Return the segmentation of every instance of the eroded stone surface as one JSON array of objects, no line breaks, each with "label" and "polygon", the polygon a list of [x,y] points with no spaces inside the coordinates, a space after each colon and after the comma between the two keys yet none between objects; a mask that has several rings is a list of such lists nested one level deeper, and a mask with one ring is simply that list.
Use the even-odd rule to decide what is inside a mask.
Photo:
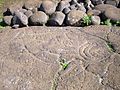
[{"label": "eroded stone surface", "polygon": [[[83,28],[77,27],[31,27],[21,28],[14,30],[7,28],[0,33],[0,90],[119,90],[120,88],[120,78],[119,80],[120,74],[120,53],[119,55],[120,47],[119,49],[120,43],[119,37],[120,35],[120,28],[114,27],[100,26],[92,26]],[[60,60],[65,58],[67,62],[69,62],[68,66],[65,70],[61,69]],[[108,40],[112,43],[116,50],[115,52],[110,51],[109,46],[108,48],[106,41]]]}]

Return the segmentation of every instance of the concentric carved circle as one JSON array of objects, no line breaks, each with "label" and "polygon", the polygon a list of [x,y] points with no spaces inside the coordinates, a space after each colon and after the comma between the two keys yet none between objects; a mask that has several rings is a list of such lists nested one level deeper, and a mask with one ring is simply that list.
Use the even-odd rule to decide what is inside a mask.
[{"label": "concentric carved circle", "polygon": [[107,48],[107,44],[106,46],[98,42],[86,42],[88,41],[84,42],[84,43],[80,45],[79,49],[79,53],[80,57],[81,57],[86,60],[95,60],[100,61],[106,59],[110,56],[110,53],[108,49]]}]

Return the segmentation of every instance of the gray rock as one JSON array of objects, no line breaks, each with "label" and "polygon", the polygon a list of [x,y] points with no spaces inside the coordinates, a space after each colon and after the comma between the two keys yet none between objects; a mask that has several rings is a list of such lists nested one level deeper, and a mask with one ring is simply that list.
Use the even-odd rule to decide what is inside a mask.
[{"label": "gray rock", "polygon": [[106,0],[91,0],[94,5],[104,4],[104,1]]},{"label": "gray rock", "polygon": [[70,5],[71,4],[65,1],[60,1],[60,2],[57,7],[57,11],[63,11],[63,9],[69,7]]},{"label": "gray rock", "polygon": [[77,9],[76,4],[74,4],[69,7],[71,10],[76,10]]},{"label": "gray rock", "polygon": [[66,14],[67,14],[71,11],[70,8],[67,7],[63,9],[63,13]]},{"label": "gray rock", "polygon": [[82,11],[78,10],[71,10],[67,16],[67,20],[66,21],[67,25],[71,25],[78,26],[80,25],[80,21],[85,15],[86,17],[86,13]]},{"label": "gray rock", "polygon": [[101,11],[99,10],[88,10],[87,13],[89,15],[93,15],[97,16],[101,14]]},{"label": "gray rock", "polygon": [[91,16],[91,20],[93,25],[99,25],[101,21],[99,16]]},{"label": "gray rock", "polygon": [[3,20],[5,24],[10,26],[12,23],[11,24],[13,16],[4,16]]},{"label": "gray rock", "polygon": [[81,3],[76,6],[78,7],[77,10],[80,10],[86,12],[86,8],[85,8],[83,3]]},{"label": "gray rock", "polygon": [[12,24],[13,25],[17,25],[15,24],[22,26],[22,24],[19,18],[15,15],[14,17],[13,15]]},{"label": "gray rock", "polygon": [[79,0],[71,0],[70,4],[73,5],[73,4],[77,4]]},{"label": "gray rock", "polygon": [[28,10],[24,9],[20,9],[19,11],[23,13],[24,13]]},{"label": "gray rock", "polygon": [[61,13],[63,12],[58,11],[56,12],[55,12],[52,16],[49,21],[49,25],[57,26],[58,25],[62,25],[64,21],[65,17],[65,14]]},{"label": "gray rock", "polygon": [[[54,82],[56,90],[120,90],[120,55],[117,53],[120,53],[120,27],[113,27],[111,28],[107,26],[99,25],[93,25],[95,26],[90,26],[82,28],[78,27],[38,27],[18,28],[17,30],[13,30],[9,28],[5,28],[0,35],[0,90],[50,90],[55,90],[53,84]],[[110,52],[106,44],[106,35],[108,34],[109,41],[113,43],[115,47],[118,52]],[[60,60],[64,59],[68,66],[64,71],[60,66]]]},{"label": "gray rock", "polygon": [[119,21],[120,19],[120,9],[118,8],[107,8],[104,14],[107,18],[112,20],[115,21]]},{"label": "gray rock", "polygon": [[16,11],[14,16],[13,17],[13,21],[12,19],[13,25],[17,24],[21,26],[27,26],[28,24],[28,17],[23,13],[19,11]]},{"label": "gray rock", "polygon": [[109,4],[117,7],[119,3],[120,0],[105,0],[105,4]]},{"label": "gray rock", "polygon": [[107,4],[100,4],[96,6],[95,5],[95,9],[100,11],[103,12],[108,8],[117,8],[115,6]]},{"label": "gray rock", "polygon": [[47,1],[43,1],[40,7],[40,11],[44,11],[46,14],[50,15],[55,12],[56,8],[56,3],[53,2],[49,0],[45,0]]},{"label": "gray rock", "polygon": [[28,0],[27,2],[26,0],[23,6],[23,8],[28,9],[26,10],[31,10],[36,7],[39,7],[39,4],[40,6],[42,1],[41,0],[37,0],[31,1],[33,0]]},{"label": "gray rock", "polygon": [[29,18],[32,14],[33,16],[33,12],[30,10],[29,10],[25,12],[25,15]]},{"label": "gray rock", "polygon": [[18,17],[22,24],[27,26],[28,24],[28,17],[23,13],[18,11],[14,13],[16,14],[15,15]]},{"label": "gray rock", "polygon": [[66,2],[69,3],[73,0],[61,0]]},{"label": "gray rock", "polygon": [[90,10],[94,8],[94,6],[91,1],[92,0],[85,0],[86,6],[87,9]]},{"label": "gray rock", "polygon": [[36,13],[38,10],[38,8],[33,8],[31,11],[34,13]]},{"label": "gray rock", "polygon": [[35,13],[31,16],[30,15],[29,21],[31,25],[43,25],[47,23],[48,17],[44,12],[40,11]]},{"label": "gray rock", "polygon": [[23,8],[27,9],[28,10],[32,10],[34,7],[31,3],[27,2],[25,2]]},{"label": "gray rock", "polygon": [[16,24],[11,27],[14,29],[16,29],[20,27],[20,25]]}]

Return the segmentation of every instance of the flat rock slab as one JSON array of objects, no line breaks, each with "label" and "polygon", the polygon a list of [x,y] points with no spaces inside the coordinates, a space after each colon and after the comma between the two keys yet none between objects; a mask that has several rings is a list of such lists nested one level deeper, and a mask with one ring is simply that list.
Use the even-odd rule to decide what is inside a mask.
[{"label": "flat rock slab", "polygon": [[[35,27],[30,27],[15,29],[11,29],[7,28],[0,33],[0,90],[120,90],[120,27],[95,26],[91,26],[83,28],[77,27]],[[68,65],[65,69],[61,68],[62,66],[60,63],[62,59],[65,59]],[[111,42],[115,50],[114,53],[108,45],[107,41]]]}]

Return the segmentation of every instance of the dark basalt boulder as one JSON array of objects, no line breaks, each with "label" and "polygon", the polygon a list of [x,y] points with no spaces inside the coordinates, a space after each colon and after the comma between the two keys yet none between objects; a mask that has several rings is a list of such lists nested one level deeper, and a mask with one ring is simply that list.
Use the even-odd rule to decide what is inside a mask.
[{"label": "dark basalt boulder", "polygon": [[28,18],[22,11],[21,13],[18,9],[18,11],[16,11],[14,17],[13,15],[12,24],[14,25],[19,24],[17,25],[23,26],[27,26],[28,24]]},{"label": "dark basalt boulder", "polygon": [[69,7],[70,5],[70,3],[64,0],[65,1],[60,1],[60,2],[57,7],[56,10],[59,11],[63,11],[63,9]]},{"label": "dark basalt boulder", "polygon": [[51,17],[49,21],[48,20],[49,25],[54,26],[59,26],[63,24],[65,18],[65,14],[61,13],[63,12],[58,11],[54,13]]},{"label": "dark basalt boulder", "polygon": [[35,13],[29,17],[29,21],[30,25],[43,25],[47,23],[48,17],[44,12],[40,11],[39,11]]}]

